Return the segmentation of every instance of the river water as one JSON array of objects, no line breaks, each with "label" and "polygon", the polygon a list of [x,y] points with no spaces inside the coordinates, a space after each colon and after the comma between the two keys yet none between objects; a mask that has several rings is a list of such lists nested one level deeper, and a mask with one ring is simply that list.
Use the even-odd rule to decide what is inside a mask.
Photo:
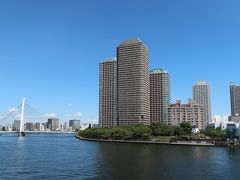
[{"label": "river water", "polygon": [[5,135],[0,137],[0,179],[17,179],[29,180],[48,179],[63,179],[67,180],[72,179],[112,179],[116,180],[135,179],[142,179],[146,180],[155,179],[224,179],[240,179],[240,148],[208,147],[195,147],[179,146],[161,145],[139,144],[117,143],[91,142],[78,140],[72,135],[28,135],[24,137],[10,136]]}]

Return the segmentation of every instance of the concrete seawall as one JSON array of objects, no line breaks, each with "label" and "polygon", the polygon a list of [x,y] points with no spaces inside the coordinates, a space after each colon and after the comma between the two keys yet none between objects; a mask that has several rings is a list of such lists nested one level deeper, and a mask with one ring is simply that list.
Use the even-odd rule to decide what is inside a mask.
[{"label": "concrete seawall", "polygon": [[177,142],[158,142],[146,141],[142,141],[126,140],[111,140],[101,139],[97,139],[87,138],[81,137],[76,134],[75,137],[81,140],[90,141],[94,141],[110,143],[128,143],[145,144],[155,144],[170,145],[174,145],[191,146],[211,146],[211,147],[215,146],[214,144],[203,142],[205,143],[201,142],[203,143],[198,143],[194,141],[190,142],[181,141]]}]

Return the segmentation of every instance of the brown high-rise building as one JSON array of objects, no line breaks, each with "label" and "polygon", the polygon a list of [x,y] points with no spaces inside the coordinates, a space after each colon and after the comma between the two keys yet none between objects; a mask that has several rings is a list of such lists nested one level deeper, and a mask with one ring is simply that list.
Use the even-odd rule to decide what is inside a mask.
[{"label": "brown high-rise building", "polygon": [[117,68],[117,64],[116,59],[109,59],[99,64],[101,65],[100,66],[100,82],[99,88],[100,86],[99,93],[99,123],[100,127],[109,127],[116,126],[117,124],[117,108],[116,104],[117,102],[116,95],[117,91],[116,86],[116,78],[117,74],[116,72]]},{"label": "brown high-rise building", "polygon": [[117,47],[117,120],[119,125],[135,124],[140,123],[146,124],[150,124],[150,102],[149,65],[149,51],[145,44],[141,40],[137,39],[134,39],[125,41]]},{"label": "brown high-rise building", "polygon": [[150,121],[153,122],[158,122],[168,124],[168,107],[170,103],[171,99],[170,98],[170,81],[169,74],[166,70],[160,69],[154,69],[150,71]]},{"label": "brown high-rise building", "polygon": [[231,115],[234,116],[240,116],[240,86],[235,85],[232,81],[231,83],[230,88],[230,94],[231,110]]}]

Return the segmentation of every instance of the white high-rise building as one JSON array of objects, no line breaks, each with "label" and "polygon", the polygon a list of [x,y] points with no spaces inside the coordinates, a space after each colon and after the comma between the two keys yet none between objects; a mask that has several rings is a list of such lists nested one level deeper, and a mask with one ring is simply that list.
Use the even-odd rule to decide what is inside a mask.
[{"label": "white high-rise building", "polygon": [[193,99],[196,103],[201,104],[204,106],[204,123],[206,127],[211,121],[211,101],[210,88],[210,84],[208,82],[204,81],[197,81],[197,83],[193,85],[192,90],[193,95]]}]

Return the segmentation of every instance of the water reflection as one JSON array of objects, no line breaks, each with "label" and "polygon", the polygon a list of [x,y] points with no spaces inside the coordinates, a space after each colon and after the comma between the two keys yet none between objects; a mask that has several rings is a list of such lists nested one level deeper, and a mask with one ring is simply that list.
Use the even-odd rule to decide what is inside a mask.
[{"label": "water reflection", "polygon": [[231,150],[229,153],[228,149],[223,148],[195,147],[175,146],[153,145],[131,144],[121,144],[115,143],[111,144],[105,143],[101,143],[100,147],[103,160],[102,167],[99,172],[105,172],[101,174],[101,176],[124,179],[128,178],[145,179],[190,179],[203,179],[208,178],[215,179],[227,177],[229,178],[233,176],[240,175],[238,171],[232,172],[234,168],[233,165],[237,163],[239,164],[239,161],[233,161],[228,158],[238,156],[235,160],[239,159],[239,150]]}]

